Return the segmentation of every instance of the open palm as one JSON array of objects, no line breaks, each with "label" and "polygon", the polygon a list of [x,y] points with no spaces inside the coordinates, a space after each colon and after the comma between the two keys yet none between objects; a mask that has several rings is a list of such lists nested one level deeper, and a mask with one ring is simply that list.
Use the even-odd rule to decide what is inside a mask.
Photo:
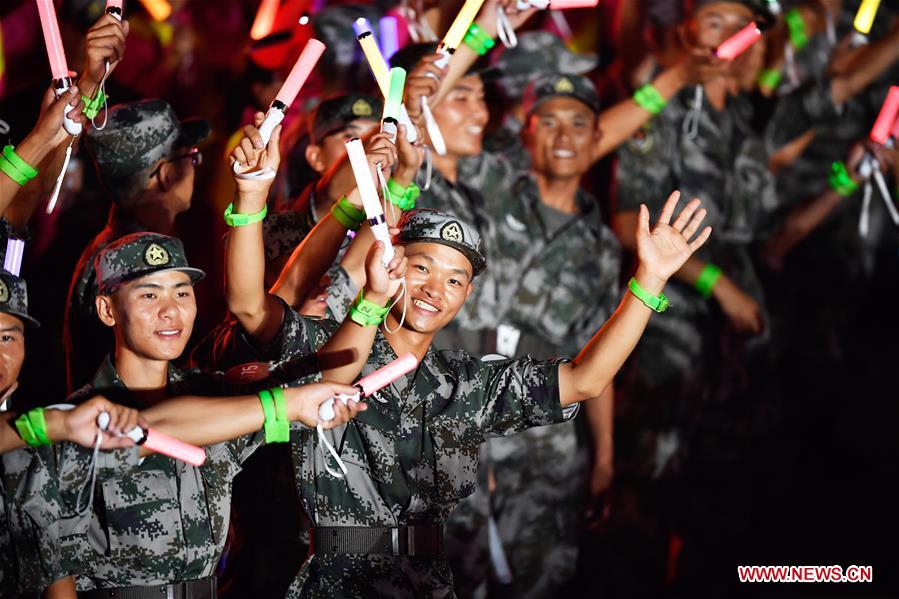
[{"label": "open palm", "polygon": [[675,221],[671,223],[674,212],[680,198],[680,191],[674,191],[666,201],[655,227],[650,231],[648,207],[641,205],[636,235],[637,251],[641,265],[651,273],[663,281],[668,279],[681,268],[694,252],[704,244],[711,234],[711,227],[706,227],[691,242],[690,240],[698,230],[707,213],[699,199],[694,199],[687,204]]}]

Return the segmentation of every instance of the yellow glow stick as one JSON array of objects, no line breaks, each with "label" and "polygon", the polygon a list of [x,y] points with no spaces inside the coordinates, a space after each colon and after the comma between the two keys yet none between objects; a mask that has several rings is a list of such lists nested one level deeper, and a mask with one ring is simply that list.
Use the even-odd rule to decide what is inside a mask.
[{"label": "yellow glow stick", "polygon": [[386,98],[389,94],[389,70],[387,64],[380,51],[371,32],[367,31],[360,34],[357,38],[383,96]]},{"label": "yellow glow stick", "polygon": [[467,0],[464,4],[443,39],[438,49],[439,52],[447,52],[452,53],[461,43],[471,24],[475,19],[485,0]]},{"label": "yellow glow stick", "polygon": [[853,24],[856,30],[865,35],[869,35],[880,4],[880,0],[862,0],[854,20]]},{"label": "yellow glow stick", "polygon": [[167,0],[140,0],[141,3],[150,15],[152,19],[158,22],[165,21],[171,14],[172,8]]}]

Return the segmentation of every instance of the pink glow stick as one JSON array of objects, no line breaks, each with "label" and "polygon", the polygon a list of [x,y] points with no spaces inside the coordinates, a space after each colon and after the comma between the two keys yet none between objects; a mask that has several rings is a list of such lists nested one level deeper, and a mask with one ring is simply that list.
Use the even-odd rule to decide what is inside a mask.
[{"label": "pink glow stick", "polygon": [[894,124],[894,126],[891,133],[891,136],[894,140],[899,141],[899,115],[897,115],[897,118]]},{"label": "pink glow stick", "polygon": [[558,10],[580,8],[589,8],[597,6],[600,0],[551,0],[549,6],[550,9],[554,10]]},{"label": "pink glow stick", "polygon": [[895,136],[895,132],[899,125],[897,122],[897,115],[899,115],[899,86],[891,86],[870,134],[870,139],[881,145],[885,144],[891,135]]},{"label": "pink glow stick", "polygon": [[55,9],[52,0],[36,0],[52,75],[54,80],[65,79],[69,77],[69,72],[62,42]]},{"label": "pink glow stick", "polygon": [[356,382],[356,386],[361,388],[363,397],[368,397],[394,381],[415,369],[419,363],[416,358],[412,353],[407,353]]},{"label": "pink glow stick", "polygon": [[755,22],[751,22],[731,37],[718,46],[715,53],[718,58],[727,60],[731,60],[737,57],[759,39],[761,38],[761,31]]},{"label": "pink glow stick", "polygon": [[276,99],[286,106],[290,106],[296,97],[325,50],[325,45],[319,40],[312,38],[307,43],[284,84],[276,97]]},{"label": "pink glow stick", "polygon": [[200,466],[206,461],[206,454],[203,448],[183,442],[173,437],[150,428],[144,429],[138,426],[128,432],[127,436],[133,439],[137,445],[143,446],[150,450],[196,466]]}]

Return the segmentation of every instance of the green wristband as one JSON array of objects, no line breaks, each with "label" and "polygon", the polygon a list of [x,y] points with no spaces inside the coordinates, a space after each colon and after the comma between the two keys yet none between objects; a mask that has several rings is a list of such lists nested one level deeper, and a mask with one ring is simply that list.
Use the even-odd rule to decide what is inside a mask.
[{"label": "green wristband", "polygon": [[14,148],[10,143],[3,148],[3,155],[9,163],[25,177],[29,181],[34,179],[38,174],[38,170],[26,162],[15,152]]},{"label": "green wristband", "polygon": [[714,288],[721,276],[721,269],[714,264],[708,263],[701,272],[694,285],[695,289],[706,299],[710,298]]},{"label": "green wristband", "polygon": [[29,179],[18,170],[4,155],[0,154],[0,170],[20,186],[23,186],[29,182]]},{"label": "green wristband", "polygon": [[782,74],[780,70],[776,69],[765,69],[759,74],[758,83],[761,87],[771,90],[773,90],[777,88],[782,78]]},{"label": "green wristband", "polygon": [[[279,387],[280,395],[280,403],[275,394],[275,389],[271,390],[260,390],[258,393],[262,406],[264,414],[264,431],[266,443],[276,443],[289,441],[289,423],[286,419],[286,407],[284,403],[283,391]],[[278,414],[279,410],[285,415],[283,420],[278,418]]]},{"label": "green wristband", "polygon": [[20,416],[16,419],[15,424],[20,436],[26,444],[33,447],[45,446],[52,445],[48,436],[46,422],[44,414],[44,408],[36,408]]},{"label": "green wristband", "polygon": [[343,197],[331,207],[331,212],[334,218],[342,225],[349,230],[357,231],[365,219],[365,212],[355,206],[345,197]]},{"label": "green wristband", "polygon": [[633,95],[634,101],[640,106],[649,112],[655,115],[662,111],[668,103],[665,99],[651,83],[647,83],[639,88]]},{"label": "green wristband", "polygon": [[349,314],[351,320],[364,327],[371,326],[379,326],[383,321],[389,311],[389,306],[385,307],[364,299],[364,295],[362,289],[356,301],[350,309]]},{"label": "green wristband", "polygon": [[645,305],[656,312],[661,313],[665,311],[670,307],[670,303],[666,296],[662,293],[657,296],[652,295],[639,284],[636,279],[632,277],[629,282],[628,287],[631,292],[635,296]]},{"label": "green wristband", "polygon": [[854,194],[858,189],[860,185],[850,176],[846,167],[842,161],[837,161],[832,163],[831,168],[831,172],[828,181],[830,186],[836,193],[842,197],[848,197]]},{"label": "green wristband", "polygon": [[83,95],[81,97],[85,104],[83,112],[87,118],[93,120],[104,106],[106,100],[106,96],[102,88],[98,91],[97,98],[91,99]]},{"label": "green wristband", "polygon": [[26,444],[30,446],[35,447],[40,445],[34,432],[31,426],[28,414],[26,413],[18,417],[15,421],[15,425],[19,435]]},{"label": "green wristband", "polygon": [[228,226],[235,227],[243,226],[256,223],[262,221],[267,214],[268,206],[266,205],[258,212],[254,214],[241,214],[233,212],[233,202],[227,206],[224,212],[224,218],[225,222]]},{"label": "green wristband", "polygon": [[415,208],[415,203],[420,194],[420,189],[414,181],[404,188],[392,178],[387,181],[388,197],[389,201],[403,211],[408,211]]},{"label": "green wristband", "polygon": [[470,48],[479,55],[483,56],[495,46],[495,41],[485,33],[483,29],[473,22],[464,36],[463,41]]},{"label": "green wristband", "polygon": [[804,20],[800,12],[797,8],[793,8],[785,13],[784,18],[788,28],[789,34],[790,42],[795,49],[799,50],[806,46],[809,41]]}]

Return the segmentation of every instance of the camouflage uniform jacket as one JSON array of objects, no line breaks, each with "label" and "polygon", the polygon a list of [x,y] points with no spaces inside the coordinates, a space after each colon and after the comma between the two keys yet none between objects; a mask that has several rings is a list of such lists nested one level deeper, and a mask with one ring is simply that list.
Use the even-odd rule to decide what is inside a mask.
[{"label": "camouflage uniform jacket", "polygon": [[[703,224],[714,228],[713,238],[698,252],[698,258],[717,264],[729,278],[763,305],[762,289],[750,256],[750,243],[758,240],[768,217],[777,207],[777,197],[762,141],[749,126],[751,106],[745,96],[731,97],[722,112],[715,111],[704,99],[697,134],[693,139],[681,131],[685,118],[693,106],[694,87],[689,87],[675,96],[657,117],[645,125],[641,133],[633,137],[618,149],[618,166],[616,174],[618,211],[637,211],[641,203],[647,204],[655,220],[670,192],[678,188],[685,199],[700,198],[708,214]],[[673,376],[683,377],[693,370],[698,359],[704,330],[708,334],[709,303],[690,286],[672,279],[665,291],[675,309],[663,318],[652,319],[640,347],[662,344],[650,353],[656,363],[640,370],[660,382]]]},{"label": "camouflage uniform jacket", "polygon": [[83,252],[76,267],[68,293],[67,306],[63,334],[66,353],[66,363],[70,390],[76,389],[87,383],[100,365],[105,355],[112,350],[113,341],[112,332],[97,319],[95,301],[98,289],[94,267],[94,259],[101,250],[118,239],[129,234],[147,230],[144,226],[126,211],[116,206],[113,206],[106,226]]},{"label": "camouflage uniform jacket", "polygon": [[46,586],[66,575],[60,562],[59,539],[60,529],[59,524],[60,506],[53,448],[44,447],[36,449],[25,448],[6,453],[0,459],[0,518],[3,524],[0,528],[0,597],[38,597]]},{"label": "camouflage uniform jacket", "polygon": [[[100,453],[96,488],[92,500],[93,509],[82,515],[77,507],[89,502],[91,450],[64,443],[59,470],[65,520],[63,547],[65,560],[77,574],[79,589],[162,584],[201,578],[214,574],[226,539],[230,516],[231,486],[243,463],[262,442],[262,432],[206,447],[207,462],[200,468],[157,454],[139,460],[136,448]],[[119,404],[140,407],[119,377],[111,360],[107,357],[91,384],[74,394],[71,399],[74,404],[99,392]],[[170,365],[168,395],[224,395],[225,388],[219,376],[179,370]]]}]

